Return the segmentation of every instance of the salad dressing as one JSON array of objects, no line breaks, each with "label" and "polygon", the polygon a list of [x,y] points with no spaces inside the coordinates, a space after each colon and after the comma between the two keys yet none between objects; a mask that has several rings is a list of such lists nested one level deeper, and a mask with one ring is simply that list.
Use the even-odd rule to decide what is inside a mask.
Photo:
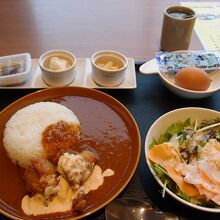
[{"label": "salad dressing", "polygon": [[114,175],[114,171],[110,169],[106,169],[103,173],[101,167],[97,166],[96,164],[92,173],[82,186],[76,191],[73,191],[71,187],[65,179],[61,176],[60,175],[60,180],[58,185],[59,189],[57,194],[56,195],[53,199],[48,201],[43,195],[39,194],[33,195],[35,196],[29,197],[27,194],[22,200],[22,209],[26,215],[32,215],[34,216],[54,213],[54,211],[59,212],[64,212],[71,211],[73,200],[78,198],[78,195],[82,189],[87,195],[90,191],[98,189],[104,182],[104,177],[110,176]]}]

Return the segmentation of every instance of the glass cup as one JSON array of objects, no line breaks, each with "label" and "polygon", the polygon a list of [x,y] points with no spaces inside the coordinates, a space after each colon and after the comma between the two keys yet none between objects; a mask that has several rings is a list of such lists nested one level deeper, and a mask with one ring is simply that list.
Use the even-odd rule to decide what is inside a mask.
[{"label": "glass cup", "polygon": [[164,12],[163,22],[161,36],[160,46],[161,50],[166,51],[188,50],[190,43],[191,37],[196,19],[196,15],[194,11],[190,8],[182,6],[174,6],[167,8]]}]

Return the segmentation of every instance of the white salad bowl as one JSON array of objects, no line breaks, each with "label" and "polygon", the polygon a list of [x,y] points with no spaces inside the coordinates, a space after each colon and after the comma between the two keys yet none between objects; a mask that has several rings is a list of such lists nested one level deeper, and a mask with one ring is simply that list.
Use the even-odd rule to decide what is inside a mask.
[{"label": "white salad bowl", "polygon": [[181,198],[171,191],[170,189],[166,188],[160,179],[155,172],[152,167],[151,161],[149,160],[147,154],[148,156],[149,147],[153,140],[153,139],[158,140],[160,136],[160,135],[164,134],[168,127],[174,123],[178,121],[182,121],[183,123],[186,119],[190,118],[192,122],[197,120],[199,121],[205,119],[210,120],[208,119],[213,119],[219,117],[220,117],[220,112],[204,108],[190,107],[188,108],[182,108],[171,111],[165,114],[160,117],[153,123],[148,132],[145,141],[145,154],[147,163],[150,170],[154,177],[161,187],[165,188],[166,192],[181,203],[196,209],[208,212],[219,213],[220,213],[220,208],[212,208],[201,206],[194,204],[191,203]]}]

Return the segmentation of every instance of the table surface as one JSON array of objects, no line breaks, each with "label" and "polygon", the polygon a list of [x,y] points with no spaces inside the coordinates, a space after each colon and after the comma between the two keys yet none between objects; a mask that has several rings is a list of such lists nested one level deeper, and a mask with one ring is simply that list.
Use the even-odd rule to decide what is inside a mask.
[{"label": "table surface", "polygon": [[[16,0],[0,0],[0,56],[25,52],[30,52],[33,58],[38,58],[43,52],[53,49],[65,49],[71,51],[78,57],[90,57],[94,52],[104,49],[110,49],[117,50],[123,53],[128,57],[132,57],[137,61],[146,61],[153,58],[155,54],[159,49],[163,12],[168,6],[175,5],[179,5],[181,1],[175,0],[111,0],[106,1],[100,0],[82,0],[78,1],[68,0]],[[202,49],[201,45],[195,33],[193,33],[191,42],[190,49]]]},{"label": "table surface", "polygon": [[[165,88],[157,75],[143,75],[138,72],[139,62],[150,60],[155,56],[155,52],[159,50],[159,42],[162,19],[162,14],[165,8],[170,5],[179,4],[179,2],[174,0],[110,0],[108,1],[96,0],[91,1],[87,0],[76,1],[68,0],[36,0],[0,0],[0,56],[25,52],[30,52],[33,58],[38,58],[41,54],[47,50],[56,49],[65,49],[71,51],[78,57],[90,57],[93,52],[102,49],[112,49],[117,50],[135,59],[136,63],[137,89],[105,90],[101,90],[116,98],[127,107],[134,117],[138,124],[141,136],[142,146],[141,155],[139,165],[134,176],[131,181],[119,197],[132,197],[144,200],[164,211],[174,212],[184,219],[219,219],[219,214],[206,213],[183,206],[168,195],[163,200],[161,197],[160,188],[154,179],[146,165],[144,151],[144,143],[147,132],[152,123],[161,115],[171,110],[183,107],[188,107],[192,106],[209,108],[220,111],[220,93],[216,93],[211,97],[199,100],[189,100],[180,98],[171,93]],[[0,89],[0,110],[19,98],[34,91],[34,89]],[[201,45],[195,33],[193,33],[190,49],[202,49]],[[91,219],[104,220],[104,208],[99,211],[86,219]],[[7,218],[0,215],[0,219],[7,219]]]}]

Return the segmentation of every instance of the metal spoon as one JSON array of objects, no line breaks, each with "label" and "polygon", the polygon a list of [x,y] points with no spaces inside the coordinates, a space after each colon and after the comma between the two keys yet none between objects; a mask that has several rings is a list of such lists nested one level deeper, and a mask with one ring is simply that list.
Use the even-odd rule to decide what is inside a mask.
[{"label": "metal spoon", "polygon": [[143,201],[130,198],[119,198],[121,199],[116,199],[111,202],[107,206],[105,210],[105,216],[107,220],[179,220],[179,218],[175,215],[170,213],[159,211],[154,210],[149,204]]}]

